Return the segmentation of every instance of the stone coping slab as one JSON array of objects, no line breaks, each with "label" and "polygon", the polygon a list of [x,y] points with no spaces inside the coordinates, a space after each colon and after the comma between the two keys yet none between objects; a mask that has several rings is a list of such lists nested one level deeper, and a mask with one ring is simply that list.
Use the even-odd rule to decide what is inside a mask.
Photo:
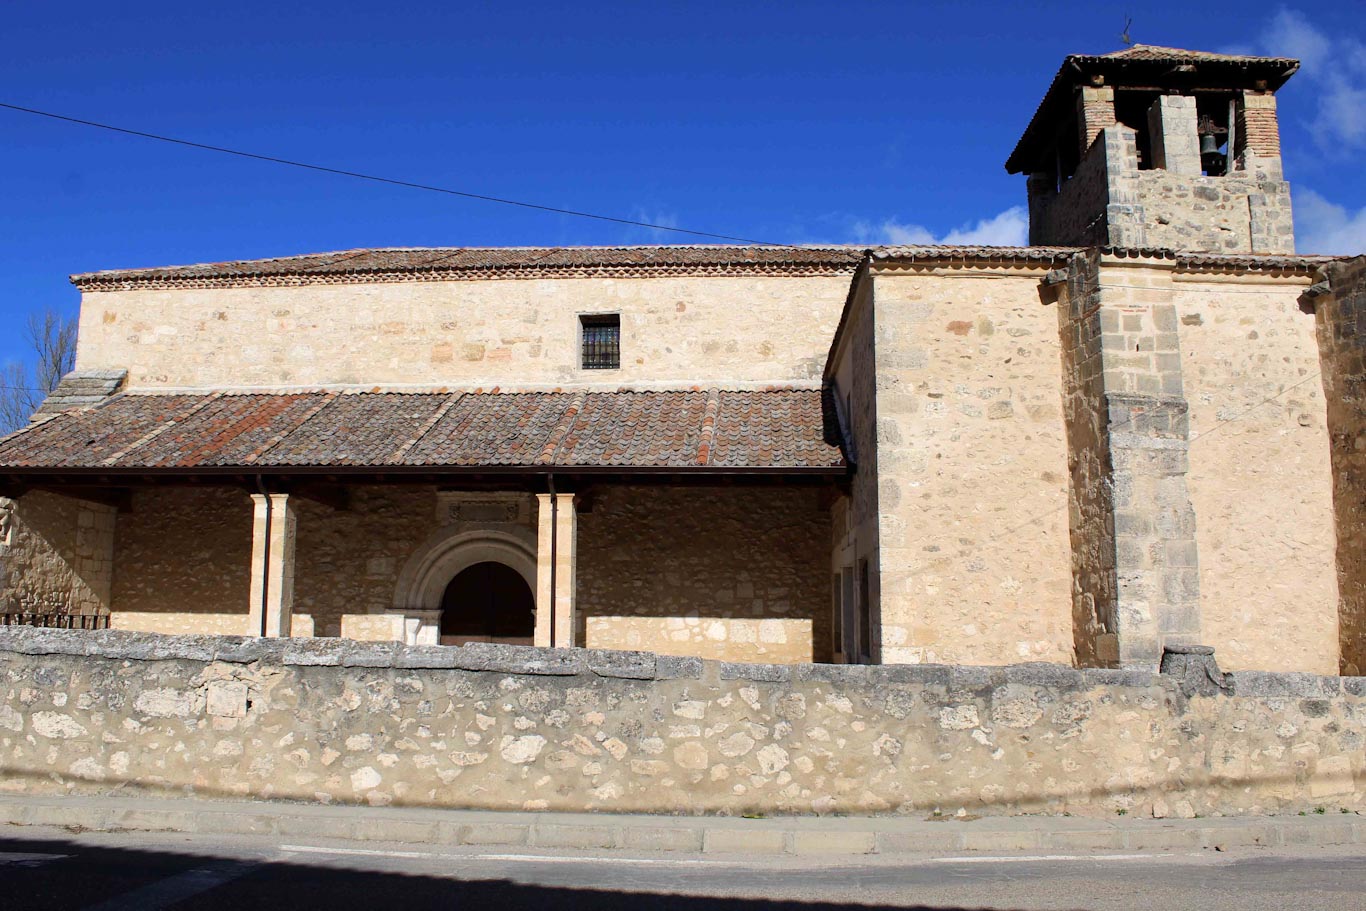
[{"label": "stone coping slab", "polygon": [[749,818],[572,813],[532,813],[186,799],[0,796],[0,825],[76,827],[99,832],[164,831],[205,835],[267,835],[429,845],[601,849],[737,854],[852,855],[923,855],[947,852],[1116,851],[1366,844],[1366,817],[1355,814],[1167,820],[1052,817],[1009,817],[921,819],[879,816]]},{"label": "stone coping slab", "polygon": [[[0,661],[5,652],[28,655],[67,655],[117,660],[190,661],[272,665],[457,670],[531,676],[591,676],[645,680],[700,680],[705,678],[773,683],[823,682],[874,685],[911,683],[972,691],[1016,683],[1068,691],[1101,687],[1179,687],[1175,677],[1144,670],[1075,668],[1040,662],[1003,666],[918,665],[748,664],[654,654],[648,652],[553,648],[475,643],[459,646],[410,646],[332,638],[263,638],[202,635],[171,635],[115,630],[87,631],[13,626],[0,628]],[[1341,695],[1366,696],[1366,677],[1342,677],[1297,673],[1243,671],[1227,674],[1229,695],[1256,698],[1329,698]]]}]

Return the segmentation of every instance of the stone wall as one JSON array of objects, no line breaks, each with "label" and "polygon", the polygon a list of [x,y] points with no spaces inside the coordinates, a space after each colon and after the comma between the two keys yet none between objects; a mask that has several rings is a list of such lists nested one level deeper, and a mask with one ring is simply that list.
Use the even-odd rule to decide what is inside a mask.
[{"label": "stone wall", "polygon": [[1219,177],[1188,176],[1161,170],[1139,171],[1138,182],[1146,226],[1145,240],[1148,247],[1231,253],[1251,252],[1269,254],[1294,253],[1294,235],[1289,184],[1264,173],[1237,172]]},{"label": "stone wall", "polygon": [[1210,177],[1194,174],[1157,168],[1139,170],[1136,131],[1118,124],[1105,127],[1086,152],[1073,175],[1058,188],[1049,174],[1029,178],[1031,244],[1157,248],[1184,251],[1278,254],[1294,252],[1293,220],[1289,184],[1280,178],[1280,158],[1261,158],[1250,154],[1234,164],[1241,169],[1224,176]]},{"label": "stone wall", "polygon": [[[312,615],[319,635],[340,636],[343,614],[380,614],[393,607],[401,571],[429,537],[440,534],[443,527],[452,536],[467,530],[448,516],[438,517],[438,496],[434,486],[367,486],[347,489],[347,509],[337,510],[316,502],[297,500],[297,518],[294,610]],[[439,608],[439,602],[426,605],[429,609]]]},{"label": "stone wall", "polygon": [[498,809],[702,813],[1066,813],[1104,818],[1366,810],[1366,679],[1247,673],[1202,678],[1026,665],[1001,668],[732,665],[625,652],[562,651],[509,647],[398,647],[330,640],[252,640],[11,629],[0,630],[0,787],[12,793],[144,793]]},{"label": "stone wall", "polygon": [[113,569],[112,550],[116,519],[114,508],[44,492],[33,492],[10,504],[5,538],[0,539],[0,609],[49,614],[94,614],[106,611],[110,602]]},{"label": "stone wall", "polygon": [[592,506],[578,515],[577,611],[581,628],[576,640],[594,648],[624,648],[728,660],[804,662],[829,660],[831,645],[827,574],[831,529],[826,493],[816,487],[689,487],[601,485],[586,496]]},{"label": "stone wall", "polygon": [[1062,387],[1069,454],[1069,539],[1071,550],[1072,586],[1071,590],[1072,628],[1077,664],[1088,667],[1112,666],[1118,662],[1117,580],[1113,532],[1114,488],[1109,479],[1111,467],[1107,410],[1104,405],[1104,367],[1100,310],[1099,263],[1096,257],[1076,256],[1065,276],[1066,287],[1057,291],[1057,319],[1062,351]]},{"label": "stone wall", "polygon": [[1323,385],[1327,401],[1327,426],[1331,448],[1336,536],[1336,569],[1339,592],[1339,635],[1342,673],[1357,674],[1366,672],[1366,255],[1325,268],[1326,285],[1315,285],[1316,294],[1308,298],[1316,313],[1318,345],[1323,357]]},{"label": "stone wall", "polygon": [[134,491],[130,511],[118,516],[113,606],[116,611],[187,614],[184,632],[205,633],[223,632],[220,620],[206,618],[201,622],[194,621],[193,614],[240,613],[244,623],[248,610],[252,537],[252,504],[245,490],[222,487],[165,487]]},{"label": "stone wall", "polygon": [[1201,642],[1215,647],[1223,667],[1338,674],[1332,483],[1329,440],[1313,315],[1302,311],[1295,300],[1310,279],[1253,273],[1240,275],[1195,274],[1179,276],[1173,287],[1179,325],[1183,377],[1190,424],[1188,485],[1198,520],[1196,534],[1200,555]]},{"label": "stone wall", "polygon": [[1029,242],[1036,245],[1103,245],[1110,242],[1107,232],[1106,213],[1110,192],[1106,135],[1114,133],[1111,129],[1102,132],[1085,152],[1075,172],[1058,187],[1053,173],[1031,176],[1028,186],[1030,219]]},{"label": "stone wall", "polygon": [[[845,457],[856,467],[847,492],[832,507],[832,542],[830,566],[830,609],[832,617],[834,660],[857,661],[859,645],[853,604],[845,611],[841,603],[846,594],[858,597],[854,585],[844,586],[845,573],[855,581],[861,564],[867,567],[869,605],[880,604],[881,581],[878,484],[877,415],[878,404],[876,335],[872,282],[865,277],[857,280],[849,301],[847,322],[827,365],[827,397],[847,452]],[[868,638],[873,662],[882,661],[884,642],[880,611],[872,608]]]},{"label": "stone wall", "polygon": [[882,660],[889,663],[951,662],[994,664],[1022,660],[1073,661],[1069,594],[1071,585],[1067,516],[1067,444],[1059,385],[1060,344],[1054,314],[1040,304],[1037,288],[1047,266],[888,265],[875,269],[873,299],[877,353],[876,468],[878,488]]},{"label": "stone wall", "polygon": [[[688,276],[322,284],[277,287],[86,292],[82,302],[77,369],[126,367],[129,387],[225,387],[338,384],[408,384],[481,386],[576,383],[722,383],[819,379],[825,353],[849,285],[847,272],[814,276]],[[579,369],[579,313],[621,313],[622,367],[613,371]]]}]

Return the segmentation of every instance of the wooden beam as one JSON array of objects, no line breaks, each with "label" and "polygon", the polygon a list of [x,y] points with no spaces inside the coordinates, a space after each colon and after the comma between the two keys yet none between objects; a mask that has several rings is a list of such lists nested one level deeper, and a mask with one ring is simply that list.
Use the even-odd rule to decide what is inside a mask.
[{"label": "wooden beam", "polygon": [[301,499],[321,504],[338,512],[348,512],[351,508],[350,489],[342,485],[320,484],[302,484],[300,485],[287,485],[280,491]]},{"label": "wooden beam", "polygon": [[32,489],[92,504],[111,507],[122,513],[132,513],[132,495],[130,490],[122,488],[88,486],[48,485],[35,485]]}]

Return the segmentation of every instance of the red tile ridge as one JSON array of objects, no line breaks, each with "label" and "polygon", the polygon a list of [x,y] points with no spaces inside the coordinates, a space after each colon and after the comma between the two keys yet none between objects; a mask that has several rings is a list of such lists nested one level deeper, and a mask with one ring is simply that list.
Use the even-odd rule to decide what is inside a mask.
[{"label": "red tile ridge", "polygon": [[558,455],[573,428],[576,419],[586,400],[587,392],[579,392],[570,401],[550,432],[535,463],[542,465],[554,465]]},{"label": "red tile ridge", "polygon": [[695,460],[696,464],[703,466],[709,465],[711,461],[711,455],[715,440],[720,408],[720,389],[713,388],[708,390],[708,396],[704,411],[701,428],[701,434]]},{"label": "red tile ridge", "polygon": [[324,393],[322,400],[303,414],[300,420],[291,426],[287,426],[265,442],[262,446],[242,460],[243,465],[251,465],[256,463],[267,453],[305,425],[339,397],[342,393],[338,392]]},{"label": "red tile ridge", "polygon": [[412,438],[399,447],[384,463],[388,464],[401,464],[405,456],[422,441],[451,409],[465,397],[465,393],[450,395],[449,393],[447,399],[434,414],[425,421]]}]

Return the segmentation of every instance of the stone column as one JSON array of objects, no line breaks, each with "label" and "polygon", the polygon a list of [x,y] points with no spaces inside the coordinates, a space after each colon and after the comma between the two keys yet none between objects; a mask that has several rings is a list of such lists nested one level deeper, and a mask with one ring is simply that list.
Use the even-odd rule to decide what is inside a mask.
[{"label": "stone column", "polygon": [[[539,646],[570,647],[575,645],[574,636],[575,627],[576,517],[574,493],[538,494],[538,542],[535,644]],[[554,554],[552,563],[552,528],[554,528]]]},{"label": "stone column", "polygon": [[1104,151],[1105,207],[1104,229],[1097,238],[1092,232],[1077,241],[1081,245],[1104,243],[1118,247],[1141,248],[1147,245],[1147,220],[1140,180],[1136,131],[1122,124],[1118,124],[1103,129],[1104,141],[1100,149]]},{"label": "stone column", "polygon": [[1282,176],[1282,165],[1276,99],[1274,94],[1248,91],[1242,94],[1236,106],[1236,120],[1235,149],[1230,150],[1231,155],[1242,163],[1241,170],[1254,171],[1260,170],[1278,181]]},{"label": "stone column", "polygon": [[1366,255],[1324,266],[1316,283],[1301,300],[1315,312],[1330,443],[1335,521],[1340,673],[1346,676],[1366,675]]},{"label": "stone column", "polygon": [[265,620],[264,635],[268,637],[290,637],[292,609],[296,528],[296,515],[287,494],[251,494],[254,511],[250,596],[247,635],[262,636],[262,612],[264,600]]},{"label": "stone column", "polygon": [[1190,96],[1162,95],[1148,110],[1150,146],[1154,168],[1165,170],[1173,174],[1198,177],[1203,175],[1199,144],[1196,99]]},{"label": "stone column", "polygon": [[1186,485],[1188,436],[1187,405],[1183,391],[1176,311],[1171,292],[1172,260],[1128,258],[1090,253],[1074,257],[1064,288],[1057,286],[1064,354],[1066,415],[1072,477],[1070,500],[1074,579],[1074,628],[1079,663],[1157,669],[1166,645],[1196,645],[1200,634],[1199,593],[1194,511]]},{"label": "stone column", "polygon": [[72,593],[71,614],[90,615],[108,613],[111,607],[115,535],[118,511],[117,507],[82,501],[77,513],[77,526],[72,566],[75,577]]}]

